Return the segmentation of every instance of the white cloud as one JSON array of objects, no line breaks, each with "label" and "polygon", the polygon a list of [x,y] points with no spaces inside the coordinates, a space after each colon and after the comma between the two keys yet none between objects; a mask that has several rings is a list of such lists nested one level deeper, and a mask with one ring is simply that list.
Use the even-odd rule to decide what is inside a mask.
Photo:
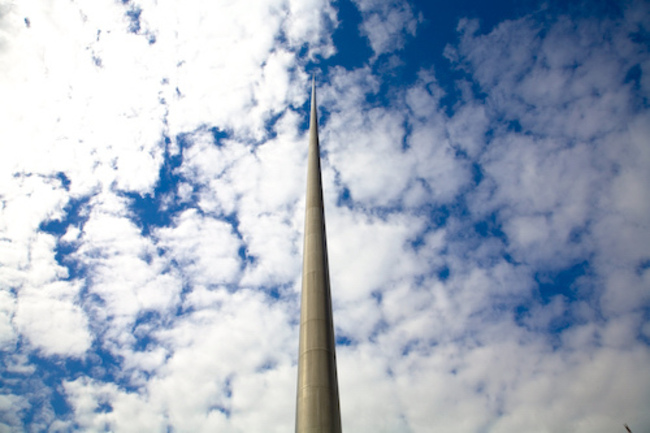
[{"label": "white cloud", "polygon": [[483,169],[489,180],[481,192],[486,194],[476,205],[485,207],[477,210],[481,212],[491,212],[502,207],[500,214],[504,221],[504,230],[510,242],[511,251],[516,254],[515,258],[553,266],[560,265],[578,257],[584,257],[589,246],[589,237],[582,240],[573,239],[580,230],[584,230],[593,215],[597,197],[605,180],[594,166],[593,154],[587,144],[580,143],[568,148],[561,148],[555,139],[535,139],[521,134],[511,133],[493,141],[483,157]]},{"label": "white cloud", "polygon": [[65,282],[59,281],[36,288],[32,287],[22,287],[18,297],[14,321],[16,328],[29,340],[31,344],[40,349],[46,356],[53,355],[58,355],[70,357],[82,357],[89,348],[92,341],[88,328],[88,323],[86,315],[76,302],[79,288]]},{"label": "white cloud", "polygon": [[184,277],[195,285],[216,285],[236,283],[240,272],[241,263],[237,256],[241,244],[233,232],[231,225],[223,221],[202,216],[195,210],[188,210],[178,217],[173,227],[160,228],[156,233],[159,248],[163,248],[167,251],[168,259],[174,260],[183,271]]},{"label": "white cloud", "polygon": [[[2,203],[0,210],[0,296],[3,300],[0,315],[0,340],[3,347],[10,347],[16,340],[18,336],[12,323],[17,307],[16,294],[23,285],[37,286],[51,283],[57,279],[66,276],[66,270],[60,267],[53,259],[52,249],[55,244],[53,237],[45,234],[37,234],[41,222],[61,218],[68,196],[57,177],[19,173],[14,176],[10,173],[4,173],[0,188]],[[78,317],[77,308],[70,304],[66,304],[67,311]],[[78,355],[79,350],[83,351],[84,342],[71,352]],[[73,321],[78,320],[65,315]]]},{"label": "white cloud", "polygon": [[339,288],[337,299],[344,303],[370,296],[371,292],[387,286],[425,270],[407,243],[416,238],[424,227],[423,221],[416,218],[398,215],[383,219],[341,209],[336,212],[328,212],[328,230],[330,234],[328,247],[331,252],[332,284]]},{"label": "white cloud", "polygon": [[110,429],[127,432],[152,431],[163,431],[165,427],[165,417],[157,407],[138,394],[127,392],[119,389],[116,385],[99,383],[83,378],[79,378],[73,381],[63,383],[63,385],[74,412],[76,424],[85,431],[98,432]]},{"label": "white cloud", "polygon": [[20,432],[22,429],[21,420],[19,415],[21,410],[24,410],[29,405],[25,398],[10,394],[0,395],[0,413],[2,416],[0,423],[0,427],[7,432]]},{"label": "white cloud", "polygon": [[416,16],[410,4],[404,1],[364,0],[354,0],[364,19],[360,25],[361,34],[367,37],[373,50],[375,59],[381,55],[395,51],[403,48],[407,38],[415,36],[418,24],[422,19],[422,15]]},{"label": "white cloud", "polygon": [[[126,207],[128,203],[125,199],[112,194],[98,194],[89,203],[90,211],[77,247],[71,258],[83,266],[88,293],[84,298],[83,306],[90,319],[89,325],[98,341],[98,346],[117,356],[123,357],[127,366],[135,366],[147,372],[153,361],[145,356],[137,347],[138,340],[150,337],[152,324],[137,321],[152,315],[154,321],[164,322],[174,312],[180,301],[180,295],[183,285],[180,273],[170,265],[169,260],[160,254],[152,239],[141,235],[141,231],[129,217]],[[138,372],[126,368],[120,375],[134,375],[133,380],[137,382]]]},{"label": "white cloud", "polygon": [[[445,124],[447,117],[438,106],[441,91],[430,74],[422,73],[417,83],[405,92],[405,101],[397,100],[398,108],[373,107],[365,101],[365,95],[376,92],[377,88],[372,77],[368,78],[366,69],[351,72],[336,70],[332,76],[333,89],[326,89],[324,103],[333,112],[323,131],[323,135],[328,157],[340,178],[341,186],[348,188],[352,198],[362,205],[379,206],[389,206],[404,205],[416,207],[429,201],[444,202],[450,201],[468,182],[469,167],[466,160],[458,157],[449,139],[449,133]],[[412,114],[405,116],[402,104],[406,105]],[[340,93],[339,98],[333,98],[328,94],[333,91]],[[358,106],[365,106],[366,110],[359,110]]]},{"label": "white cloud", "polygon": [[15,335],[11,321],[15,308],[15,300],[7,291],[2,291],[0,294],[0,305],[2,306],[0,310],[0,347],[4,350],[8,349],[10,345],[14,342]]},{"label": "white cloud", "polygon": [[[191,3],[163,8],[151,3],[142,3],[142,22],[157,37],[150,54],[154,59],[164,59],[167,63],[162,65],[159,81],[165,79],[168,84],[159,87],[169,109],[167,120],[172,136],[183,131],[193,130],[203,124],[216,124],[237,134],[258,140],[265,135],[264,124],[271,116],[280,112],[288,105],[300,105],[306,97],[303,93],[293,91],[294,86],[286,87],[289,82],[306,82],[306,75],[297,71],[296,58],[288,51],[276,48],[277,41],[284,36],[288,37],[289,48],[294,49],[307,45],[312,53],[327,57],[335,52],[328,35],[336,20],[335,10],[329,5],[319,1],[312,5],[295,2],[275,1],[259,1],[253,4],[234,3],[227,5],[197,0]],[[160,49],[168,50],[163,57],[155,53]]]},{"label": "white cloud", "polygon": [[[295,378],[290,367],[294,352],[295,333],[286,327],[286,305],[278,303],[269,305],[263,294],[242,289],[232,294],[221,288],[212,293],[213,303],[183,318],[173,329],[159,332],[158,336],[163,344],[176,349],[155,380],[149,382],[149,395],[166,406],[171,423],[189,431],[203,431],[215,427],[234,430],[250,428],[259,429],[265,422],[273,419],[272,430],[291,426]],[[281,413],[259,409],[268,405]]]},{"label": "white cloud", "polygon": [[309,0],[305,1],[289,0],[288,4],[289,11],[287,19],[284,24],[289,43],[293,46],[298,46],[307,45],[311,56],[320,55],[326,58],[334,54],[336,49],[333,44],[331,38],[334,29],[338,24],[336,10],[331,3],[323,0]]},{"label": "white cloud", "polygon": [[302,225],[298,217],[303,205],[299,201],[305,177],[304,162],[307,153],[304,139],[297,131],[299,117],[292,111],[287,111],[276,123],[276,137],[254,148],[235,140],[222,140],[217,144],[209,134],[199,133],[191,137],[192,144],[184,153],[184,159],[179,172],[197,185],[200,191],[198,204],[203,211],[223,217],[236,213],[238,232],[245,246],[245,254],[254,261],[248,263],[241,279],[243,285],[259,285],[268,286],[292,282],[298,277],[300,260],[298,254],[301,239],[296,229]]}]

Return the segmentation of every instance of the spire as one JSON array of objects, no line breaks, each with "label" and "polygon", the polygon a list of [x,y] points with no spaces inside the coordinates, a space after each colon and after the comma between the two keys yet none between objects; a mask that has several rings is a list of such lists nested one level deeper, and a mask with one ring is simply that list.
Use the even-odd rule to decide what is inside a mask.
[{"label": "spire", "polygon": [[341,433],[341,426],[336,365],[334,329],[333,325],[323,200],[321,179],[315,82],[312,76],[312,91],[310,121],[305,221],[300,325],[296,419],[296,433]]},{"label": "spire", "polygon": [[[316,136],[316,140],[318,141],[318,133],[317,111],[317,107],[315,85],[315,78],[312,74],[312,85],[311,98],[310,121],[310,146],[312,141],[311,136],[313,132]],[[320,178],[320,171],[318,174]],[[316,143],[318,146],[318,142]]]}]

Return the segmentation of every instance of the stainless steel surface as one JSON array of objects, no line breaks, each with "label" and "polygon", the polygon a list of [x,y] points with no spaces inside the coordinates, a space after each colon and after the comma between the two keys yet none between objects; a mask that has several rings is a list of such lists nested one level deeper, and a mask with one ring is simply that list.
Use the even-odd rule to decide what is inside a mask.
[{"label": "stainless steel surface", "polygon": [[341,433],[341,427],[336,362],[334,329],[333,325],[324,212],[322,192],[315,84],[312,79],[312,92],[309,143],[304,242],[298,373],[297,405],[296,410],[296,433]]}]

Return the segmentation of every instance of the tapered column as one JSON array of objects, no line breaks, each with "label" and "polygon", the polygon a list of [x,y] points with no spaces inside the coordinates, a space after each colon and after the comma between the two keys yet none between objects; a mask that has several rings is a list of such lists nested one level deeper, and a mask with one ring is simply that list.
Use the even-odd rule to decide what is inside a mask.
[{"label": "tapered column", "polygon": [[305,219],[299,351],[296,420],[296,433],[341,433],[341,426],[336,365],[334,329],[333,325],[326,238],[321,178],[316,97],[314,81],[312,79],[312,90]]}]

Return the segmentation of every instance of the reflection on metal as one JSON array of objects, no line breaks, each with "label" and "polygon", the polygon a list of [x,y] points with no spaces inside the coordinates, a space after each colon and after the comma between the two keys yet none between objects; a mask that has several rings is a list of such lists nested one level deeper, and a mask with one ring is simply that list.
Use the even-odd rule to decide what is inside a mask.
[{"label": "reflection on metal", "polygon": [[312,79],[312,92],[309,143],[304,242],[299,348],[296,420],[296,433],[341,433],[341,426],[336,365],[334,329],[333,325],[326,238],[320,166],[320,158],[315,86]]}]

